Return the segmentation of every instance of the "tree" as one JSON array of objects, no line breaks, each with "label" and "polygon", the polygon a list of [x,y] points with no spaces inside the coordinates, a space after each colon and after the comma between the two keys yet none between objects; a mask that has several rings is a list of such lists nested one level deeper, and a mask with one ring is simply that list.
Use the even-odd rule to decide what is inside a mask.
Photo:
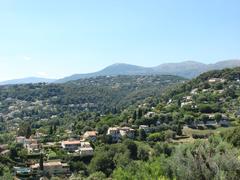
[{"label": "tree", "polygon": [[133,117],[132,116],[133,120],[136,120],[137,118],[137,112],[135,111],[134,110]]},{"label": "tree", "polygon": [[149,154],[148,149],[145,148],[141,146],[138,148],[137,157],[139,160],[147,161],[149,158]]},{"label": "tree", "polygon": [[54,127],[50,126],[49,131],[49,135],[53,135],[53,128]]},{"label": "tree", "polygon": [[157,143],[154,147],[154,149],[156,156],[161,156],[159,155],[163,154],[167,156],[171,156],[173,149],[168,143]]},{"label": "tree", "polygon": [[124,141],[124,143],[129,151],[130,153],[130,158],[134,160],[138,159],[137,158],[137,152],[138,148],[135,142],[131,140],[128,139]]},{"label": "tree", "polygon": [[148,136],[147,140],[150,141],[156,142],[159,141],[164,141],[165,140],[165,136],[164,132],[159,132],[157,133],[153,133]]},{"label": "tree", "polygon": [[234,129],[227,132],[223,134],[222,135],[226,141],[230,143],[236,147],[240,147],[240,127],[236,127],[238,128],[234,128]]},{"label": "tree", "polygon": [[205,123],[209,120],[209,116],[205,115],[206,114],[202,114],[199,119],[199,120],[204,122]]},{"label": "tree", "polygon": [[216,115],[215,113],[214,119],[218,122],[222,120],[222,114],[218,113]]},{"label": "tree", "polygon": [[40,167],[39,167],[42,172],[44,169],[44,164],[43,166],[44,162],[43,155],[41,152],[40,156],[40,160],[39,161]]},{"label": "tree", "polygon": [[87,179],[88,180],[105,180],[106,178],[106,176],[103,172],[99,171],[101,172],[96,172],[90,175]]},{"label": "tree", "polygon": [[87,174],[87,166],[81,161],[71,161],[70,164],[70,168],[71,172],[77,172],[82,171],[86,176]]},{"label": "tree", "polygon": [[102,172],[108,176],[110,175],[115,167],[113,160],[114,154],[113,152],[105,148],[109,148],[106,146],[104,147],[98,147],[100,148],[96,150],[93,158],[90,163],[89,168],[92,173],[101,171]]},{"label": "tree", "polygon": [[186,122],[188,124],[190,124],[194,122],[194,117],[191,115],[185,115],[183,119],[185,123]]},{"label": "tree", "polygon": [[141,119],[143,115],[143,112],[141,108],[139,108],[138,111],[138,119]]},{"label": "tree", "polygon": [[145,141],[147,136],[145,130],[144,129],[140,129],[139,132],[139,140],[141,141]]},{"label": "tree", "polygon": [[123,180],[138,179],[142,179],[147,180],[151,179],[166,180],[170,178],[165,177],[163,168],[165,165],[163,159],[165,158],[158,158],[160,159],[155,159],[152,161],[146,161],[148,162],[142,161],[134,161],[130,163],[125,167],[119,167],[113,171],[113,179],[120,180],[125,179]]},{"label": "tree", "polygon": [[176,132],[178,136],[181,136],[182,134],[182,127],[180,123],[178,123],[177,127],[177,131]]},{"label": "tree", "polygon": [[32,134],[31,124],[29,123],[22,123],[20,126],[17,134],[19,135],[17,136],[26,136],[24,137],[29,138]]}]

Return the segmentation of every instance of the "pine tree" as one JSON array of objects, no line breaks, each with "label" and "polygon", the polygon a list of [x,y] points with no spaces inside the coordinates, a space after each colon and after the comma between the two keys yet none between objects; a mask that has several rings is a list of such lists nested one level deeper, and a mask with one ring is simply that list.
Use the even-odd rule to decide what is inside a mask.
[{"label": "pine tree", "polygon": [[137,118],[137,112],[135,110],[133,114],[133,119],[136,120]]},{"label": "pine tree", "polygon": [[138,119],[141,119],[143,114],[142,109],[140,107],[138,110]]}]

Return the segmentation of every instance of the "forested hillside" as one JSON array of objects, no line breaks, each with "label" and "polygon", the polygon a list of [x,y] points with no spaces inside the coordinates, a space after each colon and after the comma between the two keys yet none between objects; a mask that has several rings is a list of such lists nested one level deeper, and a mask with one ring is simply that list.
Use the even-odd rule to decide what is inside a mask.
[{"label": "forested hillside", "polygon": [[[234,68],[207,72],[190,81],[174,76],[132,76],[100,77],[74,81],[64,84],[45,84],[9,86],[1,86],[1,132],[0,141],[9,151],[7,155],[2,155],[0,159],[0,172],[3,177],[10,177],[15,170],[13,167],[19,166],[30,173],[17,172],[19,176],[34,178],[34,167],[42,162],[58,162],[68,168],[68,174],[43,174],[49,170],[39,171],[37,175],[49,178],[64,179],[127,179],[178,179],[182,180],[201,179],[207,180],[214,179],[239,179],[240,175],[239,171],[240,163],[239,157],[240,137],[239,129],[240,117],[239,107],[240,103],[240,68]],[[73,150],[67,149],[64,143],[75,145],[80,142],[80,146]],[[33,151],[28,143],[34,140],[33,147],[38,143],[38,148]],[[22,143],[21,138],[27,139]]]},{"label": "forested hillside", "polygon": [[115,114],[120,112],[125,108],[149,97],[158,97],[165,88],[176,83],[182,82],[185,79],[175,76],[114,76],[110,77],[101,77],[78,80],[63,84],[29,84],[23,85],[1,86],[0,89],[0,117],[4,120],[8,121],[19,122],[22,120],[29,120],[31,121],[45,119],[49,119],[52,117],[62,117],[67,114],[76,115],[82,112],[94,112],[100,114],[98,115],[111,113]]}]

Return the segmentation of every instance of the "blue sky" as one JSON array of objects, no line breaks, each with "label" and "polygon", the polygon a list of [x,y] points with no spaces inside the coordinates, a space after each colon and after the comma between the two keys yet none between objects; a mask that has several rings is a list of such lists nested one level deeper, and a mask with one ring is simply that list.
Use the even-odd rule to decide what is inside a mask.
[{"label": "blue sky", "polygon": [[108,65],[119,62],[147,66],[153,66],[168,62],[178,62],[188,60],[193,60],[208,63],[212,63],[221,60],[240,58],[240,0],[203,0],[199,1],[195,0],[41,0],[37,1],[29,0],[0,0],[0,80],[33,76],[57,78],[76,73],[84,73],[98,70]]}]

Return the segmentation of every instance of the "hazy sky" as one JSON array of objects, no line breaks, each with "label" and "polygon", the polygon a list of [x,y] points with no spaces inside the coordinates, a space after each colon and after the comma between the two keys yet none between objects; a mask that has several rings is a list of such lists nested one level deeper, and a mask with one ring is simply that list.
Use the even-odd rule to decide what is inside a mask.
[{"label": "hazy sky", "polygon": [[177,62],[187,60],[194,60],[208,63],[235,58],[240,58],[240,0],[37,0],[0,0],[0,81],[8,79],[31,76],[35,76],[55,78],[61,77],[75,73],[84,73],[98,70],[108,65],[118,62],[147,66],[152,66],[167,62]]}]

